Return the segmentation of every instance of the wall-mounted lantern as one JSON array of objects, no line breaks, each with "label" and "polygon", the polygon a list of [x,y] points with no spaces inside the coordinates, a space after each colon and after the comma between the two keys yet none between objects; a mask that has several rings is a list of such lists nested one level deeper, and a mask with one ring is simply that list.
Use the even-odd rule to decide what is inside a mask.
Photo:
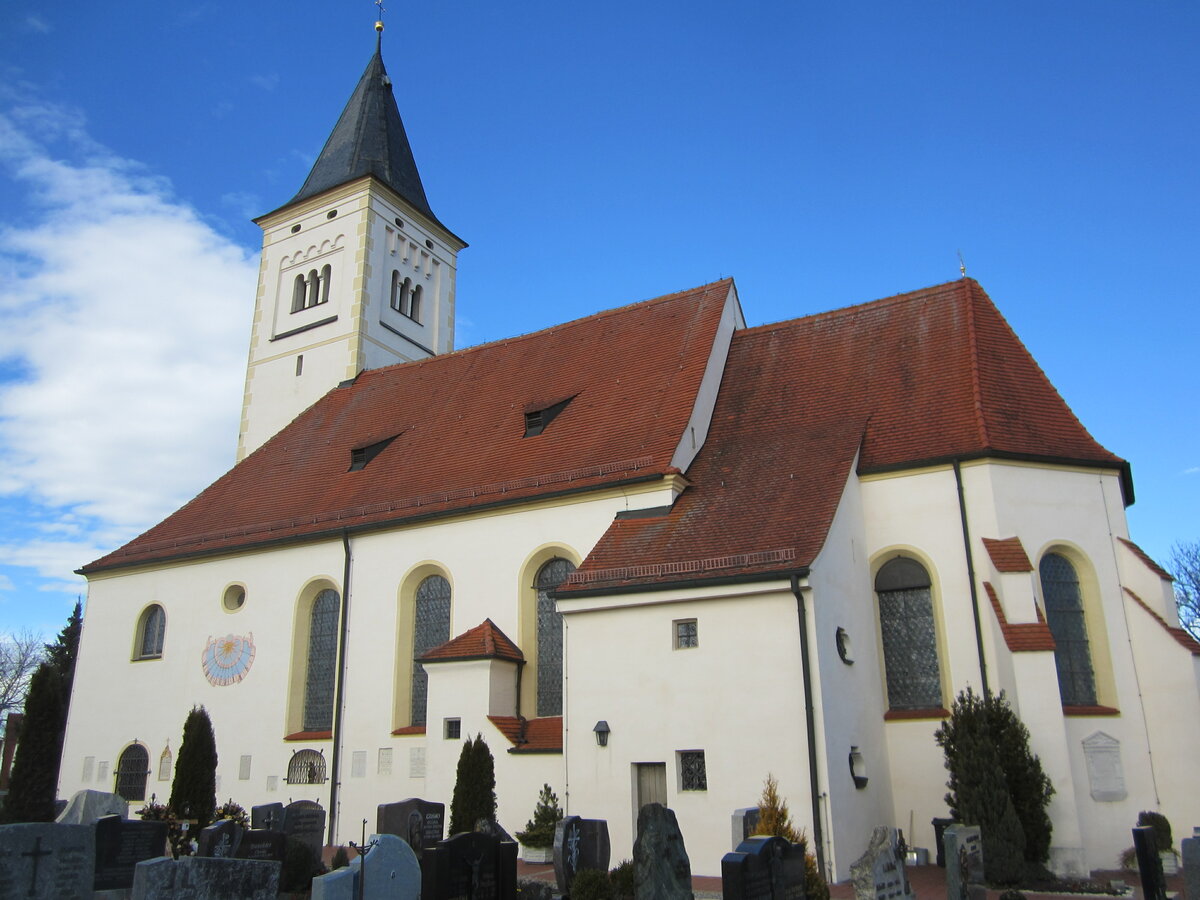
[{"label": "wall-mounted lantern", "polygon": [[610,730],[608,723],[604,720],[600,720],[596,724],[593,729],[595,733],[598,746],[603,747],[607,746]]}]

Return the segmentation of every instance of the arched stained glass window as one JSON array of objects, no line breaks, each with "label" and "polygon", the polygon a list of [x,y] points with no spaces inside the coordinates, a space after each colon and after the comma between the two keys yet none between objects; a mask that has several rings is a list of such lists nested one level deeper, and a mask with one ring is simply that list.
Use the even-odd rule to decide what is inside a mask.
[{"label": "arched stained glass window", "polygon": [[411,725],[425,725],[428,694],[428,676],[419,658],[430,650],[448,641],[450,637],[450,622],[451,588],[447,579],[440,575],[432,575],[425,578],[417,587],[414,614],[413,661],[411,689]]},{"label": "arched stained glass window", "polygon": [[540,717],[562,715],[563,646],[562,617],[549,593],[564,582],[576,567],[571,562],[562,558],[555,558],[543,565],[536,575],[537,605],[536,611],[537,629],[537,692],[536,715]]},{"label": "arched stained glass window", "polygon": [[139,622],[137,646],[138,648],[137,657],[141,659],[161,657],[163,648],[165,633],[165,613],[161,606],[155,604],[148,607],[143,613]]},{"label": "arched stained glass window", "polygon": [[1095,681],[1080,585],[1076,570],[1068,559],[1058,553],[1047,553],[1042,559],[1039,566],[1047,623],[1055,641],[1055,658],[1062,704],[1066,706],[1088,706],[1097,704]]},{"label": "arched stained glass window", "polygon": [[936,709],[943,705],[930,579],[924,567],[913,559],[898,557],[887,562],[878,573],[874,584],[878,598],[889,708],[893,710]]},{"label": "arched stained glass window", "polygon": [[132,744],[123,751],[118,761],[116,776],[116,792],[127,801],[143,801],[145,797],[145,789],[149,771],[149,754],[145,747],[139,744]]},{"label": "arched stained glass window", "polygon": [[311,608],[302,729],[306,731],[329,731],[332,727],[338,620],[340,598],[337,590],[325,589],[318,594]]}]

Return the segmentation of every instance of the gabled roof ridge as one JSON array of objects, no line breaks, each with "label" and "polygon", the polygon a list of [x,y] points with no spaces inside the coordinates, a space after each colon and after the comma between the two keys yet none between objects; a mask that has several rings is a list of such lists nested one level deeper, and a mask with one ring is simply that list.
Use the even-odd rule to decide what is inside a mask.
[{"label": "gabled roof ridge", "polygon": [[1194,656],[1200,657],[1200,644],[1186,629],[1169,625],[1165,618],[1149,606],[1144,600],[1128,587],[1123,587],[1123,591],[1131,598],[1161,626],[1173,639]]},{"label": "gabled roof ridge", "polygon": [[[968,284],[968,296],[965,306],[968,343],[968,362],[976,425],[979,431],[980,444],[985,447],[992,447],[984,411],[982,384],[979,362],[980,352],[976,328],[975,303],[978,299]],[[977,283],[972,282],[977,289]]]},{"label": "gabled roof ridge", "polygon": [[1151,557],[1138,545],[1132,541],[1126,538],[1118,536],[1118,540],[1130,550],[1145,565],[1158,576],[1168,581],[1173,583],[1175,580],[1174,576]]},{"label": "gabled roof ridge", "polygon": [[567,329],[578,327],[639,308],[644,308],[681,299],[687,295],[703,291],[699,299],[705,299],[716,285],[733,285],[733,278],[729,277],[688,289],[619,306],[533,331],[496,339],[418,360],[398,363],[361,372],[355,382],[364,378],[374,377],[401,367],[409,368],[431,364],[438,360],[463,357],[470,354],[518,342],[523,342]]},{"label": "gabled roof ridge", "polygon": [[520,663],[525,661],[523,653],[490,618],[485,618],[483,622],[442,644],[430,649],[420,657],[421,661],[428,662],[494,658]]}]

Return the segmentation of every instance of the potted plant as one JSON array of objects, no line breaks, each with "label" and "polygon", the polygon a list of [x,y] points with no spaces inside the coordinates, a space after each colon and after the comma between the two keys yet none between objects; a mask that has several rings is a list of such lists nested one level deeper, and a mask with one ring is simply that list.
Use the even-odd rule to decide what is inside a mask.
[{"label": "potted plant", "polygon": [[553,861],[553,847],[556,825],[564,817],[556,796],[548,784],[544,784],[540,792],[539,797],[532,819],[528,822],[524,831],[517,832],[516,836],[521,844],[522,858],[526,863],[548,863]]}]

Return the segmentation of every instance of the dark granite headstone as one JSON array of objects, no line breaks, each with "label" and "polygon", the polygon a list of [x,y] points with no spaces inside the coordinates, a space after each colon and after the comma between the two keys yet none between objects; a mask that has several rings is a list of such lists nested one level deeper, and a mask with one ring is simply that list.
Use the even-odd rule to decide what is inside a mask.
[{"label": "dark granite headstone", "polygon": [[456,900],[463,897],[472,900],[516,900],[517,843],[501,841],[489,835],[476,832],[459,833],[425,850],[421,861],[422,879],[421,900]]},{"label": "dark granite headstone", "polygon": [[576,816],[567,816],[556,824],[553,848],[554,871],[559,889],[564,893],[569,893],[576,874],[583,869],[592,869],[607,872],[610,858],[610,843],[606,819],[586,819]]},{"label": "dark granite headstone", "polygon": [[309,847],[319,860],[324,842],[326,811],[315,801],[301,800],[292,802],[285,807],[282,829],[287,836],[300,841]]},{"label": "dark granite headstone", "polygon": [[258,830],[269,830],[282,831],[284,822],[284,805],[278,802],[260,805],[251,807],[251,828]]},{"label": "dark granite headstone", "polygon": [[1142,889],[1143,900],[1166,900],[1166,883],[1154,829],[1148,825],[1132,829]]},{"label": "dark granite headstone", "polygon": [[984,883],[984,861],[980,826],[969,826],[954,824],[945,829],[944,835],[946,866],[946,887],[948,900],[968,900],[970,885]]},{"label": "dark granite headstone", "polygon": [[217,822],[201,830],[198,835],[196,855],[200,857],[231,858],[239,857],[238,849],[245,829],[232,820],[225,819]]},{"label": "dark granite headstone", "polygon": [[236,858],[242,859],[283,861],[286,854],[286,836],[282,831],[252,830],[244,831],[236,853]]},{"label": "dark granite headstone", "polygon": [[135,871],[132,900],[232,900],[276,900],[279,890],[281,864],[274,862],[204,857],[182,857],[178,860],[160,858],[139,863]]},{"label": "dark granite headstone", "polygon": [[638,814],[637,837],[634,847],[635,895],[639,900],[693,900],[690,863],[674,812],[658,803],[651,803],[642,807]]},{"label": "dark granite headstone", "polygon": [[1184,884],[1184,893],[1189,900],[1197,900],[1200,896],[1200,836],[1194,836],[1181,840],[1181,849]]},{"label": "dark granite headstone", "polygon": [[52,900],[90,900],[93,892],[92,884],[94,868],[95,833],[92,825],[62,825],[50,823],[28,823],[0,826],[0,897],[29,898]]},{"label": "dark granite headstone", "polygon": [[95,824],[95,863],[93,889],[97,891],[128,889],[132,887],[135,868],[138,862],[166,854],[167,823],[162,821],[125,820],[119,814],[100,817]]},{"label": "dark granite headstone", "polygon": [[377,833],[395,835],[406,841],[419,858],[424,848],[432,846],[443,839],[445,805],[417,798],[409,798],[398,802],[379,805],[377,809]]},{"label": "dark granite headstone", "polygon": [[736,850],[725,855],[722,860],[722,895],[725,900],[803,900],[805,893],[805,870],[804,847],[799,844],[792,844],[782,837],[750,837],[740,844]]}]

